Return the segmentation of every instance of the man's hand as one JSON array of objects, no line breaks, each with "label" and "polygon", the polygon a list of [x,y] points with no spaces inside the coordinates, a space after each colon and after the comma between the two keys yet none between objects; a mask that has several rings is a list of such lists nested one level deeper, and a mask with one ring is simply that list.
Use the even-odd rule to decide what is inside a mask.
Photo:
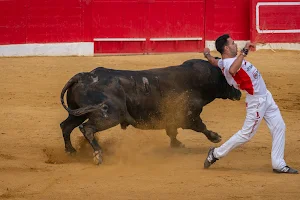
[{"label": "man's hand", "polygon": [[204,48],[203,52],[204,56],[212,65],[217,66],[218,66],[218,60],[214,58],[214,57],[210,55],[210,49],[208,48]]},{"label": "man's hand", "polygon": [[254,43],[248,42],[246,43],[244,48],[249,50],[254,51],[256,46]]},{"label": "man's hand", "polygon": [[208,58],[207,57],[209,54],[210,56],[210,49],[208,48],[204,48],[203,53],[204,57]]},{"label": "man's hand", "polygon": [[249,51],[250,49],[250,51],[254,51],[255,49],[255,44],[250,42],[248,42],[244,45],[246,46],[241,50],[241,55],[245,57],[248,55]]}]

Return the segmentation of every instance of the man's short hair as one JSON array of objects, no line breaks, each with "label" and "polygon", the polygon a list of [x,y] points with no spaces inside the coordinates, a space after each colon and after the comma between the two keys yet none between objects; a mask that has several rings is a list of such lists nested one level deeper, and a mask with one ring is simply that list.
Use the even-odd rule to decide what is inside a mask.
[{"label": "man's short hair", "polygon": [[230,37],[229,34],[225,34],[217,38],[216,43],[215,41],[215,46],[218,52],[220,52],[222,55],[224,51],[224,48],[228,43],[227,39]]}]

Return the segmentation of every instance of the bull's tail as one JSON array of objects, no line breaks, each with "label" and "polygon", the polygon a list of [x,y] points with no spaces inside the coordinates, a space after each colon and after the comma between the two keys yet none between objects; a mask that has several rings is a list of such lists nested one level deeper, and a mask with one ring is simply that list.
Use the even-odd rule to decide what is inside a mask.
[{"label": "bull's tail", "polygon": [[67,107],[64,101],[64,96],[67,90],[72,87],[75,83],[77,83],[80,79],[81,74],[77,74],[74,76],[67,82],[62,90],[60,98],[61,98],[61,103],[63,107],[67,110],[69,114],[76,116],[80,116],[96,110],[98,110],[102,108],[107,106],[104,102],[96,105],[92,105],[77,109],[73,110]]}]

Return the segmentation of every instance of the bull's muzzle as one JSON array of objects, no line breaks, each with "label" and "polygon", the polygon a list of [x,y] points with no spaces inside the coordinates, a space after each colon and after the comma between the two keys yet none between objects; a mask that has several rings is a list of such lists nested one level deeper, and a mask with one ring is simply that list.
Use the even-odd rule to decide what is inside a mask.
[{"label": "bull's muzzle", "polygon": [[237,90],[234,95],[233,100],[240,100],[242,95],[241,91]]}]

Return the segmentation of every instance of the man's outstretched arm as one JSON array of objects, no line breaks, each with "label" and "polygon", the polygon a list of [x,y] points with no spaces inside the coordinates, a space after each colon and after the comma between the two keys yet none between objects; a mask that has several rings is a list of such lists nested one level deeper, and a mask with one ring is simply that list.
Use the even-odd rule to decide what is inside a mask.
[{"label": "man's outstretched arm", "polygon": [[212,65],[217,66],[218,66],[218,59],[216,59],[212,56],[210,54],[210,49],[208,48],[204,48],[204,49],[203,53],[205,58],[207,58],[207,59]]},{"label": "man's outstretched arm", "polygon": [[255,48],[255,44],[253,43],[247,42],[245,46],[242,50],[240,55],[238,56],[237,57],[237,58],[232,64],[230,67],[229,72],[232,76],[236,76],[235,75],[240,68],[242,64],[242,62],[247,55],[249,51],[250,48],[250,50]]}]

